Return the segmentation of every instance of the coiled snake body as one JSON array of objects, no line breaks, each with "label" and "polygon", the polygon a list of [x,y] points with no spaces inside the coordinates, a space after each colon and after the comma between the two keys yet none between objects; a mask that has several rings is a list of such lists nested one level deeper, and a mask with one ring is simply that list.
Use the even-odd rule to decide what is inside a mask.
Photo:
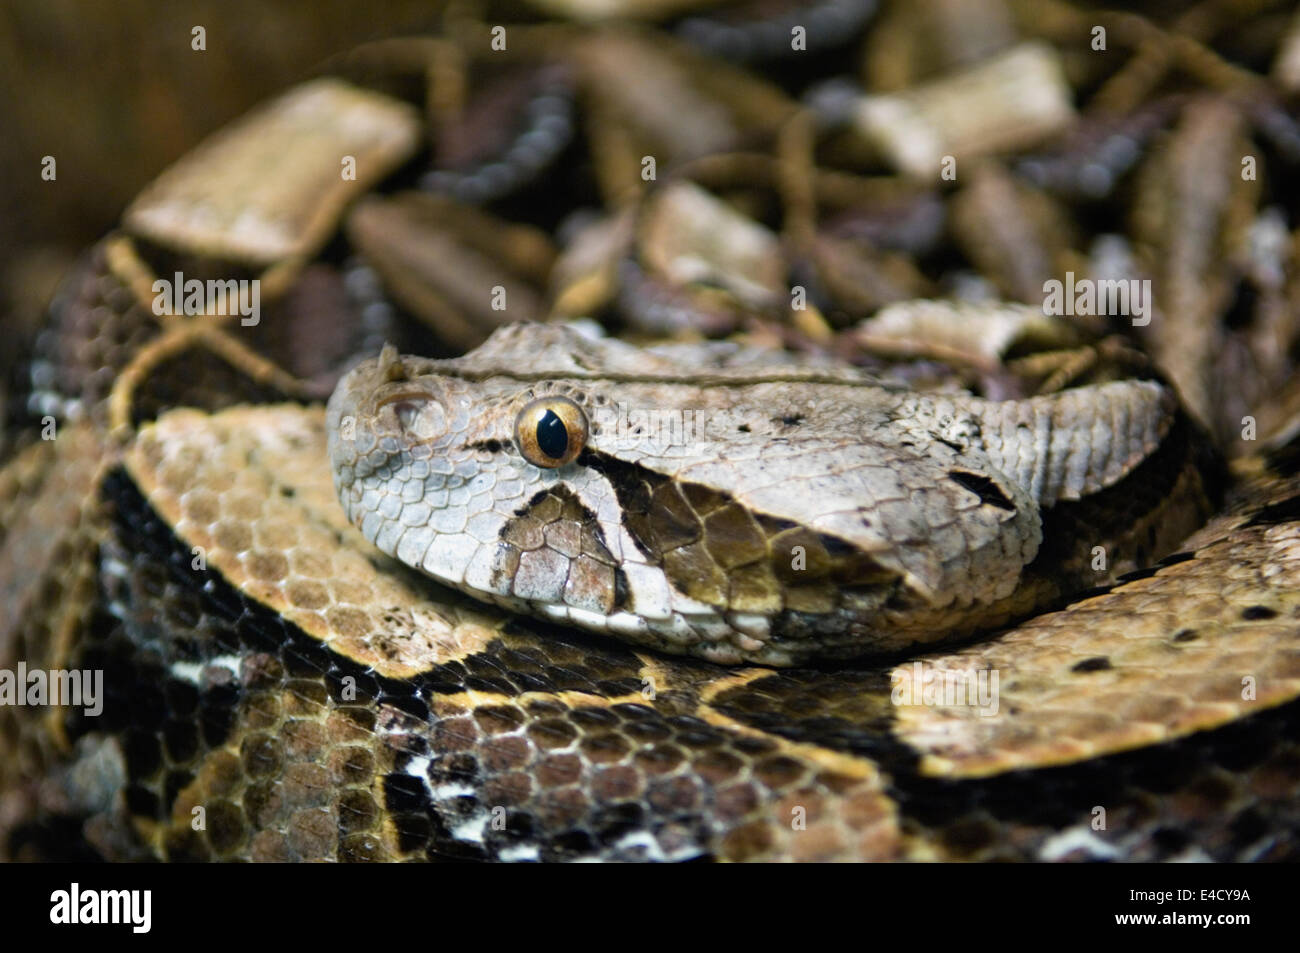
[{"label": "coiled snake body", "polygon": [[[1300,819],[1300,477],[1286,427],[1262,451],[1235,461],[1227,487],[1202,430],[1155,374],[1109,374],[998,400],[965,392],[961,374],[910,387],[904,378],[745,344],[643,348],[566,324],[509,323],[463,357],[427,361],[377,347],[385,337],[430,339],[347,302],[349,264],[324,245],[344,211],[349,249],[363,249],[408,309],[418,300],[399,261],[374,252],[379,199],[357,200],[413,153],[415,113],[407,106],[333,80],[308,84],[253,122],[256,168],[239,171],[249,137],[229,131],[193,162],[234,177],[219,188],[183,162],[146,194],[70,278],[33,353],[26,411],[54,421],[54,439],[17,439],[0,478],[1,669],[102,673],[102,706],[0,704],[0,853],[7,857],[307,860],[483,859],[502,860],[1295,859]],[[153,307],[152,281],[179,262],[193,274],[255,275],[266,303],[259,324],[212,305],[198,314]],[[500,233],[516,251],[536,236],[445,224],[445,206],[413,199],[411,220],[441,222],[436,255],[479,262]],[[487,333],[465,322],[448,278],[433,338],[467,347]],[[338,154],[360,157],[358,178],[338,180]],[[267,128],[293,146],[268,161]],[[299,204],[273,215],[262,205],[292,193]],[[289,133],[305,122],[315,138],[299,148]],[[708,206],[681,189],[663,202]],[[734,280],[732,307],[754,287]]]}]

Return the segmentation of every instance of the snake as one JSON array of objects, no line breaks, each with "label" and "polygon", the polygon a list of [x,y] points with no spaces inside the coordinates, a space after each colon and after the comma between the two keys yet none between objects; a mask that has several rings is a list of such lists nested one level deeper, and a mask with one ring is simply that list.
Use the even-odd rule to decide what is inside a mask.
[{"label": "snake", "polygon": [[[394,328],[338,319],[339,263],[321,251],[341,215],[410,153],[408,113],[333,81],[296,95],[293,115],[365,137],[375,162],[275,233],[276,255],[251,250],[258,197],[231,185],[239,214],[188,214],[214,200],[183,164],[163,177],[69,276],[34,347],[25,402],[40,427],[14,440],[0,475],[0,670],[103,676],[94,704],[0,703],[0,855],[11,859],[632,861],[1295,860],[1300,819],[1300,473],[1293,426],[1225,465],[1210,435],[1158,370],[1105,372],[1025,394],[977,393],[967,376],[859,366],[754,341],[635,343],[583,323],[509,320],[459,356],[420,357],[380,343]],[[237,316],[153,309],[152,281],[179,258],[189,268],[221,258],[210,243],[226,235],[257,267],[275,319],[249,332]],[[256,178],[303,173],[259,142]],[[197,162],[240,154],[233,131]],[[1003,320],[1004,305],[968,309]]]}]

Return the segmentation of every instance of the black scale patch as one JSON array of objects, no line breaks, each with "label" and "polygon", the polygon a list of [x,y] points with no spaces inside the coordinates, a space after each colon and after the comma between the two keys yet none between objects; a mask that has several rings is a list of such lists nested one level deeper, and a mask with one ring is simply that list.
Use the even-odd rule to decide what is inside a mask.
[{"label": "black scale patch", "polygon": [[[888,667],[838,671],[785,670],[716,698],[714,708],[740,722],[774,735],[872,759],[886,775],[888,793],[900,806],[904,829],[937,839],[955,860],[1032,860],[1052,833],[1091,823],[1093,805],[1106,805],[1109,829],[1097,836],[1106,843],[1132,842],[1126,860],[1166,861],[1195,845],[1217,861],[1256,859],[1251,852],[1265,848],[1268,861],[1300,860],[1300,756],[1300,700],[1209,731],[1145,748],[1064,766],[1011,772],[990,778],[955,780],[922,776],[917,753],[891,733],[892,713]],[[1195,789],[1214,802],[1213,810],[1166,796],[1176,791]],[[1270,831],[1274,835],[1262,845],[1256,839]]]},{"label": "black scale patch", "polygon": [[719,608],[773,614],[785,609],[821,614],[833,611],[844,588],[872,588],[893,583],[897,577],[845,540],[798,526],[794,521],[751,511],[730,495],[695,483],[674,481],[661,474],[596,451],[585,450],[577,462],[605,476],[617,494],[626,529],[648,563],[662,567],[673,586],[690,597]]}]

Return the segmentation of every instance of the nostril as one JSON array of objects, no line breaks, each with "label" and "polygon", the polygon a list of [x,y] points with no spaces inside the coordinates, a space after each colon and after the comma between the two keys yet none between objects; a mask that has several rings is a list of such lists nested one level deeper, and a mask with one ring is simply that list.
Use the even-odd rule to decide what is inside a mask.
[{"label": "nostril", "polygon": [[408,400],[399,401],[393,404],[393,411],[402,430],[414,438],[422,440],[433,438],[444,432],[446,427],[446,415],[440,403],[434,400]]}]

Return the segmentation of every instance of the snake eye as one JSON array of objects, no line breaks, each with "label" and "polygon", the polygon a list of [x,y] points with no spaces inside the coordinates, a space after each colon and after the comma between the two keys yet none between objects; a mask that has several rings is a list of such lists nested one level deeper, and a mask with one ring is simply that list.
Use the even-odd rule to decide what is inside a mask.
[{"label": "snake eye", "polygon": [[516,442],[521,453],[528,462],[543,468],[555,468],[565,465],[577,457],[587,442],[589,431],[586,415],[579,405],[566,397],[545,397],[531,401],[518,414],[515,425]]}]

